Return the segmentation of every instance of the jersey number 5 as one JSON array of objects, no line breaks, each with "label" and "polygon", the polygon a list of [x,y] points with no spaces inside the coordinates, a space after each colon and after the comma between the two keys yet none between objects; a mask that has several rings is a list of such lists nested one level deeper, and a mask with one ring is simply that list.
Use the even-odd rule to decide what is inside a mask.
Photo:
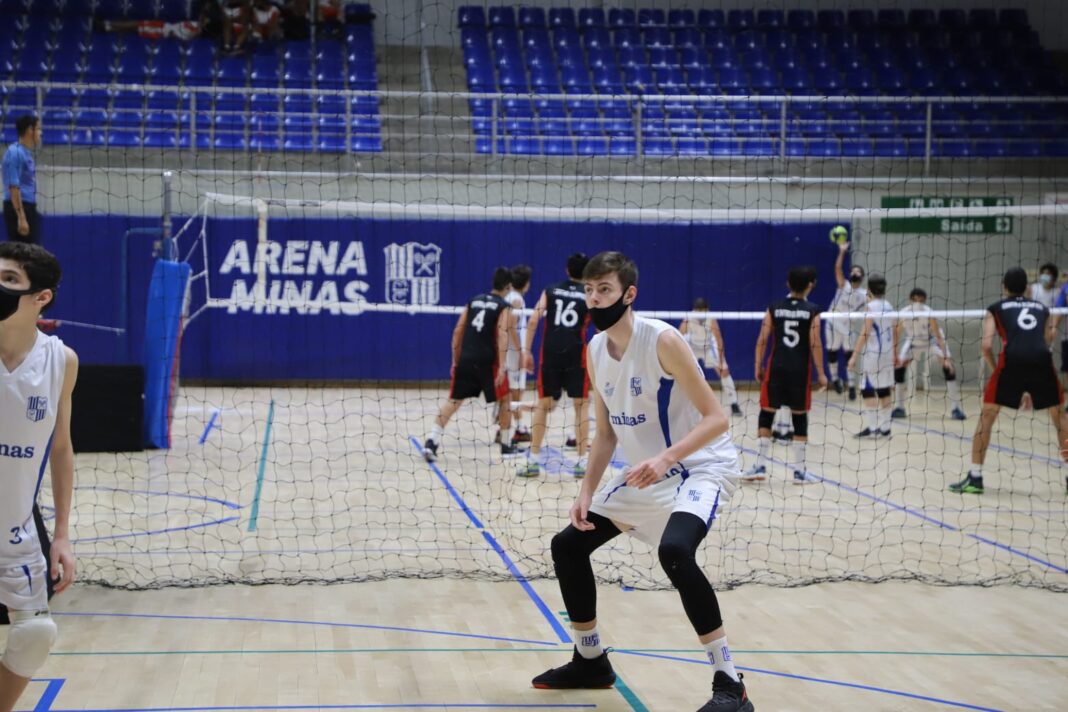
[{"label": "jersey number 5", "polygon": [[796,347],[800,341],[800,335],[797,330],[797,328],[800,322],[795,320],[786,320],[783,325],[784,333],[783,338],[783,342],[787,347],[792,348]]},{"label": "jersey number 5", "polygon": [[572,328],[578,323],[579,316],[576,310],[575,302],[571,301],[563,302],[565,301],[557,298],[554,322],[554,326],[562,326],[566,328]]}]

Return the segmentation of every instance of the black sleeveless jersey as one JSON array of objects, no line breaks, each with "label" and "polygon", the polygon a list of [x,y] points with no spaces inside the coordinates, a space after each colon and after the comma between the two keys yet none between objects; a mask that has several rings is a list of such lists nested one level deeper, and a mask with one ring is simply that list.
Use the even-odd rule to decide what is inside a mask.
[{"label": "black sleeveless jersey", "polygon": [[773,323],[773,339],[769,370],[779,372],[787,371],[792,373],[807,374],[810,367],[811,353],[810,329],[813,321],[819,314],[821,310],[816,304],[803,299],[788,297],[772,304],[769,308]]},{"label": "black sleeveless jersey", "polygon": [[548,286],[545,291],[546,302],[545,327],[543,334],[542,355],[546,358],[580,353],[585,344],[585,336],[589,322],[589,317],[583,285],[579,282],[570,279]]},{"label": "black sleeveless jersey", "polygon": [[989,307],[988,311],[993,315],[998,333],[1002,341],[1000,365],[1022,366],[1026,367],[1046,364],[1050,356],[1050,350],[1045,338],[1047,322],[1050,315],[1049,311],[1042,303],[1022,297],[1011,297],[998,301]]},{"label": "black sleeveless jersey", "polygon": [[476,296],[467,304],[467,313],[461,345],[461,359],[468,361],[485,362],[494,362],[498,356],[497,342],[497,331],[498,321],[511,307],[502,297],[489,293]]}]

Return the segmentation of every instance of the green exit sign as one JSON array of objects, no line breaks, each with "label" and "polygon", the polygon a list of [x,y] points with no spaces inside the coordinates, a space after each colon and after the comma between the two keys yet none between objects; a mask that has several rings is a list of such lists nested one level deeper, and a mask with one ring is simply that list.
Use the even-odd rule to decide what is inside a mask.
[{"label": "green exit sign", "polygon": [[[1014,231],[1014,218],[1005,216],[990,217],[926,217],[884,218],[880,221],[882,233],[959,234],[1008,234]],[[884,196],[881,201],[881,208],[939,208],[1012,206],[1016,203],[1013,197],[996,196]]]}]

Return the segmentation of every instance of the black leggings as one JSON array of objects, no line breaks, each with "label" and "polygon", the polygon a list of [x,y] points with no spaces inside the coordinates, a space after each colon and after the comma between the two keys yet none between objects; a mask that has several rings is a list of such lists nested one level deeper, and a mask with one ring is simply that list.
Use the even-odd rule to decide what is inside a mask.
[{"label": "black leggings", "polygon": [[[54,582],[52,578],[50,554],[51,548],[50,538],[38,506],[34,504],[33,511],[33,515],[38,537],[46,563],[47,594],[50,601],[54,594]],[[2,604],[0,604],[0,625],[5,625],[9,624],[8,609]]]}]

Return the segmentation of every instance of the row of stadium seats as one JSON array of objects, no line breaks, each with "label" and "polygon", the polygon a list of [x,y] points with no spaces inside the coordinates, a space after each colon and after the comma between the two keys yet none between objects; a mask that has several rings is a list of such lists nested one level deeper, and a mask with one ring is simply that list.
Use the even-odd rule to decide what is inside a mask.
[{"label": "row of stadium seats", "polygon": [[158,19],[168,21],[186,20],[193,16],[196,3],[191,0],[0,0],[0,12],[6,17],[26,14],[62,16],[91,15],[105,19],[132,17],[139,19]]},{"label": "row of stadium seats", "polygon": [[0,27],[0,81],[34,81],[205,86],[211,85],[345,89],[364,90],[375,89],[377,85],[372,28],[364,25],[347,27],[345,40],[291,41],[278,48],[267,48],[248,57],[220,56],[214,43],[206,38],[184,43],[173,39],[150,41],[135,35],[126,37],[91,32],[85,22],[76,18],[54,31],[41,24],[30,24],[21,34]]},{"label": "row of stadium seats", "polygon": [[788,27],[799,30],[816,28],[833,29],[848,27],[863,29],[878,26],[897,29],[909,27],[920,28],[933,26],[991,28],[995,27],[1026,28],[1029,24],[1026,10],[1009,8],[999,11],[986,8],[974,8],[967,12],[961,9],[942,9],[936,14],[933,9],[915,8],[906,13],[900,8],[887,8],[876,11],[861,9],[846,11],[829,9],[816,12],[809,10],[763,10],[737,9],[726,11],[719,9],[675,9],[643,8],[636,11],[628,8],[612,8],[607,13],[601,8],[574,9],[567,7],[550,8],[547,12],[541,7],[522,7],[517,10],[509,6],[495,6],[485,10],[480,6],[462,6],[458,9],[459,27],[653,27],[657,26],[743,29]]},{"label": "row of stadium seats", "polygon": [[[781,140],[769,138],[739,137],[723,137],[708,139],[698,137],[644,138],[640,143],[643,155],[662,157],[672,156],[751,157],[776,157],[781,155]],[[497,139],[496,154],[564,156],[636,156],[639,143],[634,137],[565,137],[514,136]],[[791,157],[838,158],[842,157],[921,158],[925,156],[926,142],[922,139],[877,139],[798,138],[786,140],[785,155]],[[1068,157],[1068,139],[1044,140],[940,140],[932,142],[931,155],[937,158],[958,157]],[[479,153],[494,153],[493,139],[479,136],[476,148]]]}]

